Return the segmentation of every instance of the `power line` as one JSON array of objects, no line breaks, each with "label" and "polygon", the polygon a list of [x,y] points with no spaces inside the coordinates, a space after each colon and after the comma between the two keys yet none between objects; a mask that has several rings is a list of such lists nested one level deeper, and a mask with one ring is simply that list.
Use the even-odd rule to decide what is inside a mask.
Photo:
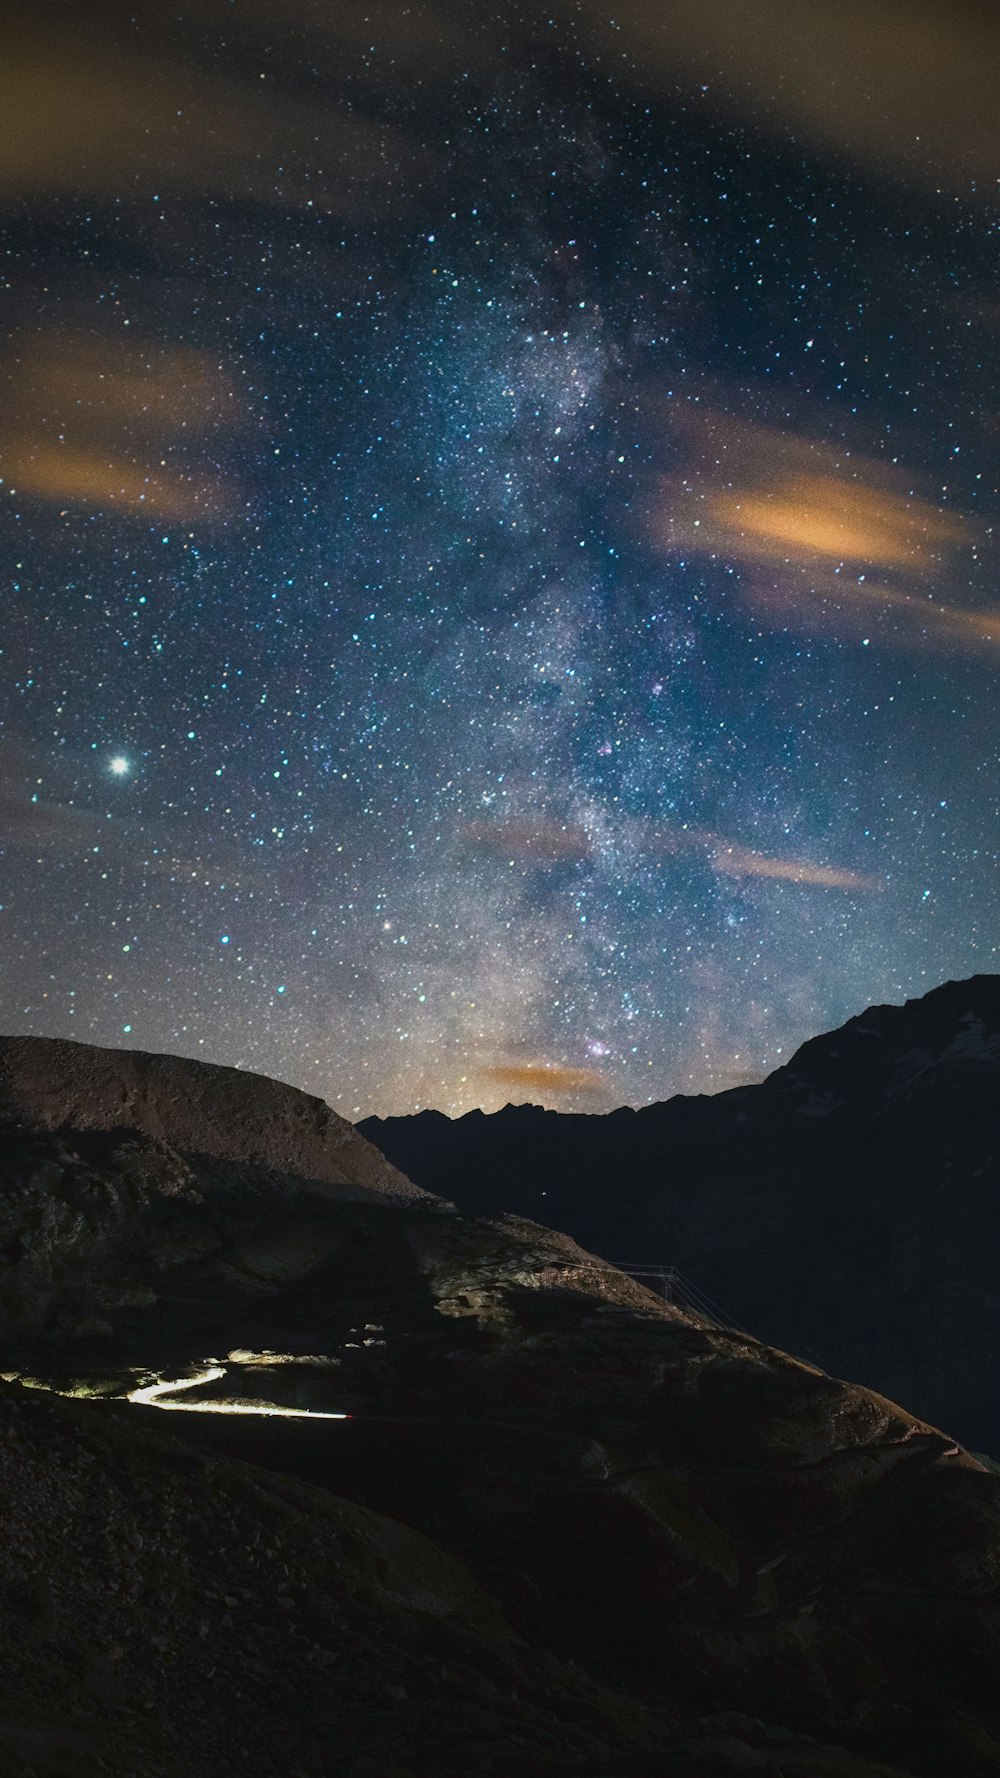
[{"label": "power line", "polygon": [[666,1303],[689,1308],[701,1319],[707,1320],[721,1330],[736,1333],[751,1340],[755,1337],[747,1330],[732,1320],[721,1306],[716,1303],[675,1266],[662,1262],[627,1263],[610,1261],[588,1261],[575,1266],[565,1261],[569,1270],[616,1271],[637,1279],[655,1279],[659,1285],[659,1293]]}]

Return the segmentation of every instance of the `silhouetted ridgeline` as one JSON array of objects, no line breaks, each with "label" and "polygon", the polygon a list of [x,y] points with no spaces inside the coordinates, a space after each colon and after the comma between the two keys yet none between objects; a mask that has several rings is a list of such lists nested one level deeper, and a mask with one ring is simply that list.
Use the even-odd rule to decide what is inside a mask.
[{"label": "silhouetted ridgeline", "polygon": [[[736,1771],[790,1778],[995,1778],[1000,1769],[999,1478],[951,1439],[883,1398],[664,1302],[563,1235],[520,1216],[471,1216],[417,1190],[315,1098],[239,1071],[40,1040],[0,1041],[0,1332],[8,1381],[0,1384],[0,1656],[5,1670],[0,1769],[26,1778],[626,1778],[719,1778]],[[965,992],[952,1057],[922,1061],[887,1035],[856,1039],[898,1053],[878,1089],[884,1102],[929,1071],[991,1067],[987,1027]],[[770,1086],[785,1124],[813,1129],[838,1086],[823,1063]],[[771,1225],[797,1165],[791,1138]],[[644,1128],[630,1113],[607,1128]],[[857,1075],[846,1045],[840,1072]]]},{"label": "silhouetted ridgeline", "polygon": [[527,1105],[450,1121],[439,1113],[364,1122],[359,1128],[412,1178],[470,1211],[530,1213],[567,1230],[587,1246],[617,1261],[663,1260],[677,1265],[744,1327],[839,1374],[859,1378],[982,1448],[1000,1452],[1000,977],[983,974],[898,1006],[873,1007],[835,1032],[814,1039],[761,1085],[601,1116],[563,1115]]}]

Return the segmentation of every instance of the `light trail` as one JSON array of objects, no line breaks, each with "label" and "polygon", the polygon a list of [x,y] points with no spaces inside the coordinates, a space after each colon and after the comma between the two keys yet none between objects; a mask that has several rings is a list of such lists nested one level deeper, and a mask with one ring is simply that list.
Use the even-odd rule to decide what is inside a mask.
[{"label": "light trail", "polygon": [[348,1413],[322,1411],[236,1401],[184,1401],[169,1398],[201,1385],[220,1380],[226,1375],[226,1366],[211,1365],[181,1380],[159,1381],[130,1391],[126,1398],[130,1402],[169,1410],[263,1416],[267,1417],[318,1418],[329,1420],[345,1420],[353,1417]]}]

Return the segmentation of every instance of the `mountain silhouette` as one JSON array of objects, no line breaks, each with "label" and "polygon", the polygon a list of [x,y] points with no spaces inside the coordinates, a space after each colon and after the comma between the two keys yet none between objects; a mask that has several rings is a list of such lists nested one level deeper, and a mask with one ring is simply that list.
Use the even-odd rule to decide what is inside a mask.
[{"label": "mountain silhouette", "polygon": [[1000,1247],[1000,976],[981,975],[942,986],[904,1006],[874,1006],[836,1031],[811,1040],[762,1084],[603,1115],[564,1115],[527,1105],[450,1120],[435,1112],[363,1123],[359,1128],[411,1177],[469,1210],[493,1214],[506,1210],[542,1217],[614,1261],[675,1266],[736,1323],[834,1373],[864,1381],[982,1449],[1000,1451],[1000,1286],[995,1257]]},{"label": "mountain silhouette", "polygon": [[[1000,1476],[937,1428],[881,1396],[662,1298],[571,1239],[521,1215],[470,1215],[417,1188],[318,1101],[277,1082],[194,1062],[14,1038],[0,1043],[0,1329],[5,1357],[0,1412],[6,1531],[0,1546],[0,1643],[5,1663],[4,1768],[17,1775],[137,1773],[150,1778],[683,1778],[751,1771],[778,1778],[981,1778],[999,1771]],[[794,1102],[808,1105],[823,1069],[787,1075]]]}]

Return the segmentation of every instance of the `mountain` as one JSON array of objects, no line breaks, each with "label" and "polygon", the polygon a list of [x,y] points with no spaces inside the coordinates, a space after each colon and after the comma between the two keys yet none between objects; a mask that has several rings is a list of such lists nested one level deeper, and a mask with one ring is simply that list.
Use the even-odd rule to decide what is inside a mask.
[{"label": "mountain", "polygon": [[771,1778],[931,1778],[999,1773],[1000,1479],[941,1432],[879,1396],[668,1303],[565,1237],[521,1216],[473,1217],[415,1188],[317,1101],[277,1083],[201,1064],[32,1040],[0,1044],[0,1301],[5,1382],[0,1387],[5,1534],[0,1543],[1,1754],[15,1778],[209,1778],[688,1778],[754,1771]]},{"label": "mountain", "polygon": [[810,1041],[765,1082],[711,1097],[685,1098],[602,1116],[567,1116],[529,1106],[449,1120],[437,1113],[365,1122],[361,1130],[412,1178],[473,1212],[540,1215],[616,1262],[674,1265],[735,1322],[836,1374],[859,1379],[985,1450],[1000,1451],[1000,1287],[995,1258],[1000,1246],[1000,976],[981,975],[943,986],[901,1007],[875,1006],[837,1031]]}]

